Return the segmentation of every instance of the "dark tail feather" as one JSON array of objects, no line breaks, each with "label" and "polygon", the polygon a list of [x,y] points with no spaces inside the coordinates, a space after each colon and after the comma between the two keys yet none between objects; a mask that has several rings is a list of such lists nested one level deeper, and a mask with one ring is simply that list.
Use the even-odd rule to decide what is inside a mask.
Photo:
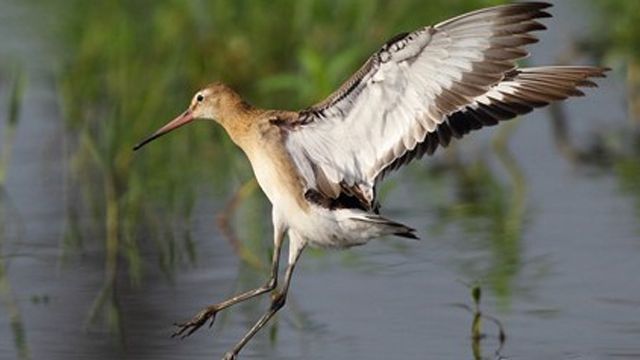
[{"label": "dark tail feather", "polygon": [[416,235],[416,230],[412,228],[402,224],[385,218],[378,215],[370,215],[366,217],[372,222],[383,224],[391,229],[390,234],[400,237],[417,240],[421,239]]},{"label": "dark tail feather", "polygon": [[397,232],[392,235],[394,235],[400,237],[412,239],[416,240],[420,240],[420,239],[415,233],[415,229],[409,228],[405,228],[407,229],[402,232]]}]

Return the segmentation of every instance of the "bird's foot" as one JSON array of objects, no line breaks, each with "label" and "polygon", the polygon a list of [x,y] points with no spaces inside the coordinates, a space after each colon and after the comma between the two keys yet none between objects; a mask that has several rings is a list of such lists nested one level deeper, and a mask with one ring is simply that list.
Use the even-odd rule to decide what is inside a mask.
[{"label": "bird's foot", "polygon": [[201,327],[209,320],[210,320],[209,328],[214,324],[216,314],[218,310],[214,305],[209,307],[205,308],[197,314],[190,320],[184,323],[175,323],[174,326],[178,327],[172,335],[172,337],[179,337],[183,339],[191,335]]},{"label": "bird's foot", "polygon": [[226,352],[222,360],[237,360],[237,353],[231,352]]}]

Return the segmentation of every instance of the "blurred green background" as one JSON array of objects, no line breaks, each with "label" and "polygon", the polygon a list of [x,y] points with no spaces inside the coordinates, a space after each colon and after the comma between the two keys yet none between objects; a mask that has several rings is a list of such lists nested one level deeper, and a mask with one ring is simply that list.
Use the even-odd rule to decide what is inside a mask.
[{"label": "blurred green background", "polygon": [[[220,205],[208,216],[258,282],[269,259],[270,234],[269,206],[253,181],[249,165],[219,127],[199,122],[134,154],[131,146],[183,110],[196,90],[214,80],[224,80],[256,106],[299,110],[327,96],[388,38],[397,33],[418,28],[476,8],[505,2],[486,0],[365,0],[183,1],[175,0],[97,1],[4,1],[0,9],[7,24],[1,39],[0,77],[2,122],[0,249],[16,249],[24,239],[22,217],[6,184],[13,162],[21,161],[14,142],[32,102],[25,94],[34,83],[45,84],[56,100],[45,112],[63,124],[62,166],[63,178],[61,238],[52,240],[58,270],[71,271],[88,251],[101,261],[104,277],[88,308],[78,310],[88,328],[109,329],[110,337],[126,339],[119,288],[138,288],[159,271],[163,282],[173,284],[179,271],[205,265],[217,266],[200,257],[201,245],[192,232],[194,219],[205,210],[197,204],[205,197]],[[507,146],[517,126],[515,121],[493,133],[493,159],[461,152],[456,145],[426,166],[412,166],[407,177],[391,179],[382,189],[383,198],[408,182],[430,188],[427,199],[433,236],[444,233],[452,223],[473,246],[489,249],[489,253],[457,263],[463,272],[490,289],[499,309],[509,308],[520,269],[524,266],[522,238],[528,222],[528,188],[526,176]],[[578,146],[572,141],[565,109],[559,105],[551,110],[551,126],[559,155],[564,155],[568,163],[590,173],[611,174],[634,205],[636,220],[640,213],[640,35],[640,2],[629,0],[595,0],[578,2],[590,12],[588,31],[580,34],[554,62],[570,63],[585,62],[610,66],[627,94],[622,105],[629,122],[597,130]],[[19,358],[32,358],[19,307],[25,297],[14,296],[19,286],[8,277],[12,251],[0,253],[0,283],[11,328],[12,352]],[[19,55],[19,49],[30,42],[47,49],[33,66]],[[340,263],[353,268],[370,267],[358,252],[342,255]],[[404,244],[389,244],[387,250],[402,254],[409,251]],[[36,294],[30,302],[49,302],[49,294]],[[185,317],[198,308],[182,308]],[[322,264],[325,253],[313,252]]]}]

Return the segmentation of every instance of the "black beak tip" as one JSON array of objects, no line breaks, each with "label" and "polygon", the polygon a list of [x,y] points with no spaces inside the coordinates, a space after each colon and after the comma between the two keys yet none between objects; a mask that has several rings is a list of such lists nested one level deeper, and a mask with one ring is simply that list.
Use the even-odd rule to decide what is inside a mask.
[{"label": "black beak tip", "polygon": [[133,148],[133,151],[137,151],[138,150],[148,143],[160,136],[157,134],[153,134],[153,135],[136,144]]}]

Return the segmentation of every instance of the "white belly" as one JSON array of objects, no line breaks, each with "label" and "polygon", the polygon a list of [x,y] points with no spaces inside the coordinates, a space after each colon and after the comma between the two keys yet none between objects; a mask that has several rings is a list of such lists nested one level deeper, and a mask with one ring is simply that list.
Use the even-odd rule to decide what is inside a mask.
[{"label": "white belly", "polygon": [[327,248],[345,248],[364,244],[372,239],[395,234],[399,231],[398,226],[404,226],[363,211],[355,209],[345,209],[329,210],[312,204],[309,213],[290,213],[288,219],[289,226],[308,241],[311,246]]},{"label": "white belly", "polygon": [[375,215],[356,209],[342,209],[330,210],[307,202],[301,198],[302,194],[296,194],[302,189],[294,189],[287,185],[286,174],[282,174],[267,155],[250,159],[257,180],[261,188],[272,204],[275,211],[289,229],[293,230],[310,245],[317,247],[336,247],[341,248],[364,244],[370,239],[391,234],[398,228],[391,228],[386,224],[369,218]]}]

